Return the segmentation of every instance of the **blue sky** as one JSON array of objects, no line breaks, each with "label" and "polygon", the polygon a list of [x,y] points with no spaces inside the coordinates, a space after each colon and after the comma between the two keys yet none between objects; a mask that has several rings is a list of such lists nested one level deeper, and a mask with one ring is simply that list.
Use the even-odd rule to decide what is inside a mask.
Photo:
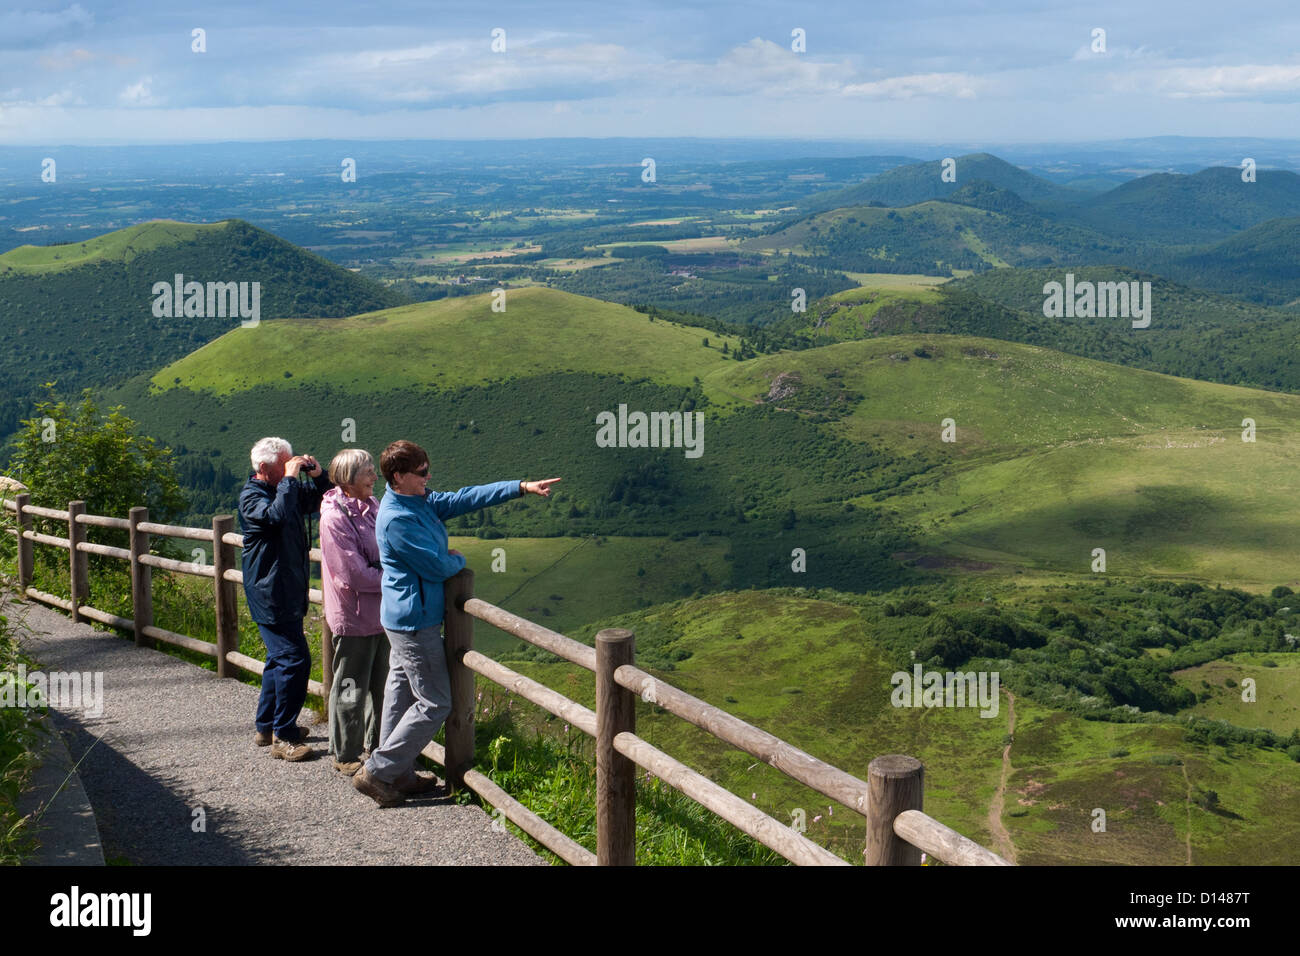
[{"label": "blue sky", "polygon": [[[1009,2],[708,3],[619,2],[513,3],[317,2],[190,4],[145,0],[103,3],[6,0],[0,15],[0,144],[152,143],[243,140],[408,138],[509,139],[548,136],[673,136],[1012,142],[1063,142],[1160,135],[1296,137],[1300,125],[1300,3],[1175,2],[1068,4]],[[206,30],[206,53],[191,51],[194,28]],[[504,53],[490,48],[496,28],[506,31]],[[1092,50],[1095,28],[1105,29],[1105,53]],[[806,51],[792,51],[794,29],[805,31]]]}]

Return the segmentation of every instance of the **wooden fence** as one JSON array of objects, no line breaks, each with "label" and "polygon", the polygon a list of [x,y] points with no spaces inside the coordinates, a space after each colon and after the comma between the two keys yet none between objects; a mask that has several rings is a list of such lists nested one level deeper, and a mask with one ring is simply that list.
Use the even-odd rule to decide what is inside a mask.
[{"label": "wooden fence", "polygon": [[[888,755],[872,759],[865,782],[635,667],[633,632],[605,628],[591,647],[474,597],[472,571],[466,569],[445,582],[445,640],[453,707],[445,723],[445,745],[430,743],[423,753],[444,768],[449,786],[473,791],[526,833],[572,865],[635,865],[635,774],[639,765],[796,865],[847,865],[845,860],[636,736],[635,701],[640,697],[774,767],[812,789],[866,818],[865,861],[868,865],[919,865],[922,852],[951,865],[1013,865],[922,812],[924,765],[912,756]],[[237,668],[261,675],[263,663],[238,651],[237,590],[243,579],[233,551],[244,544],[229,515],[214,516],[211,530],[152,523],[144,507],[133,507],[127,519],[86,514],[84,501],[71,501],[66,511],[33,506],[27,492],[3,503],[16,517],[19,589],[26,596],[69,611],[74,621],[92,620],[134,633],[137,646],[163,642],[214,658],[220,677],[233,677]],[[597,850],[594,854],[551,826],[474,767],[475,673],[507,689],[596,738]],[[596,694],[594,711],[472,649],[475,618],[594,673]],[[213,579],[217,642],[213,644],[153,625],[151,571],[155,568]],[[88,606],[88,553],[129,562],[134,615],[128,619]],[[71,601],[32,588],[35,543],[68,550]],[[213,564],[173,560],[149,553],[150,535],[203,541],[212,547]],[[322,641],[322,682],[309,682],[309,691],[327,700],[332,677],[332,644],[326,623]],[[128,531],[129,548],[117,548],[87,541],[88,525]],[[67,538],[38,533],[32,529],[33,516],[67,522]],[[308,600],[321,604],[321,591],[312,588]],[[320,562],[320,551],[313,547],[310,559]]]}]

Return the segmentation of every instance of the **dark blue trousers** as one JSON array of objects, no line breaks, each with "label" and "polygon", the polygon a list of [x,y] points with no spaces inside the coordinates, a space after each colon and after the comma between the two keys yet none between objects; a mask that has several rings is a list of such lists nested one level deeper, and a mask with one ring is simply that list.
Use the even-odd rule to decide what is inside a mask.
[{"label": "dark blue trousers", "polygon": [[283,739],[297,742],[298,734],[296,724],[298,715],[305,701],[311,664],[309,649],[303,631],[302,620],[290,623],[258,624],[259,632],[267,650],[260,697],[255,720],[257,731],[270,732]]}]

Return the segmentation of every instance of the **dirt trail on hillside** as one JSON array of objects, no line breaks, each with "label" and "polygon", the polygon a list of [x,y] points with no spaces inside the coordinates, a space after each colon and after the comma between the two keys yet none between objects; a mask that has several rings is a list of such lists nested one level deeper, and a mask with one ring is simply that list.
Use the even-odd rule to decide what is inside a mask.
[{"label": "dirt trail on hillside", "polygon": [[1009,833],[1002,821],[1007,781],[1011,768],[1010,757],[1011,747],[1014,740],[1015,723],[1014,696],[1010,691],[1003,689],[1008,699],[1008,734],[1012,739],[1003,750],[1002,764],[999,784],[990,806],[988,824],[995,845],[993,849],[1011,863],[1016,863],[1016,852]]},{"label": "dirt trail on hillside", "polygon": [[1186,861],[1186,865],[1192,865],[1192,845],[1191,841],[1192,831],[1191,813],[1192,795],[1192,786],[1187,771],[1185,761],[1182,766],[1182,771],[1187,788],[1185,801],[1187,816]]}]

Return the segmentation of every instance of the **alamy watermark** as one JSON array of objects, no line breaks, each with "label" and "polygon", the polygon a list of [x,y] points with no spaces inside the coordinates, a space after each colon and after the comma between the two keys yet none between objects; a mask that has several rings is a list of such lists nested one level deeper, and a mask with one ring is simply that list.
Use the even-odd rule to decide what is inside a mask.
[{"label": "alamy watermark", "polygon": [[153,316],[160,318],[212,318],[239,317],[244,328],[256,327],[260,320],[261,282],[210,282],[186,281],[183,274],[177,273],[172,283],[161,281],[154,283],[151,290],[153,297]]},{"label": "alamy watermark", "polygon": [[626,404],[619,404],[617,414],[605,410],[597,414],[595,421],[599,427],[596,434],[596,445],[601,448],[618,447],[685,448],[685,458],[699,458],[703,451],[703,412],[649,412],[635,411],[628,413]]},{"label": "alamy watermark", "polygon": [[1132,319],[1132,329],[1148,328],[1151,322],[1151,281],[1109,282],[1075,281],[1074,273],[1066,273],[1064,284],[1053,281],[1045,283],[1042,290],[1044,295],[1043,316],[1050,318],[1093,318],[1120,317]]},{"label": "alamy watermark", "polygon": [[913,673],[898,671],[891,676],[891,684],[896,686],[891,695],[891,703],[896,707],[981,707],[981,718],[997,717],[999,707],[999,672],[954,672],[924,671],[920,663],[914,665]]},{"label": "alamy watermark", "polygon": [[20,663],[15,671],[0,671],[0,707],[39,707],[50,706],[66,710],[81,709],[86,717],[100,717],[103,713],[103,672],[65,672],[55,671],[48,674],[38,670],[27,672],[25,664]]}]

